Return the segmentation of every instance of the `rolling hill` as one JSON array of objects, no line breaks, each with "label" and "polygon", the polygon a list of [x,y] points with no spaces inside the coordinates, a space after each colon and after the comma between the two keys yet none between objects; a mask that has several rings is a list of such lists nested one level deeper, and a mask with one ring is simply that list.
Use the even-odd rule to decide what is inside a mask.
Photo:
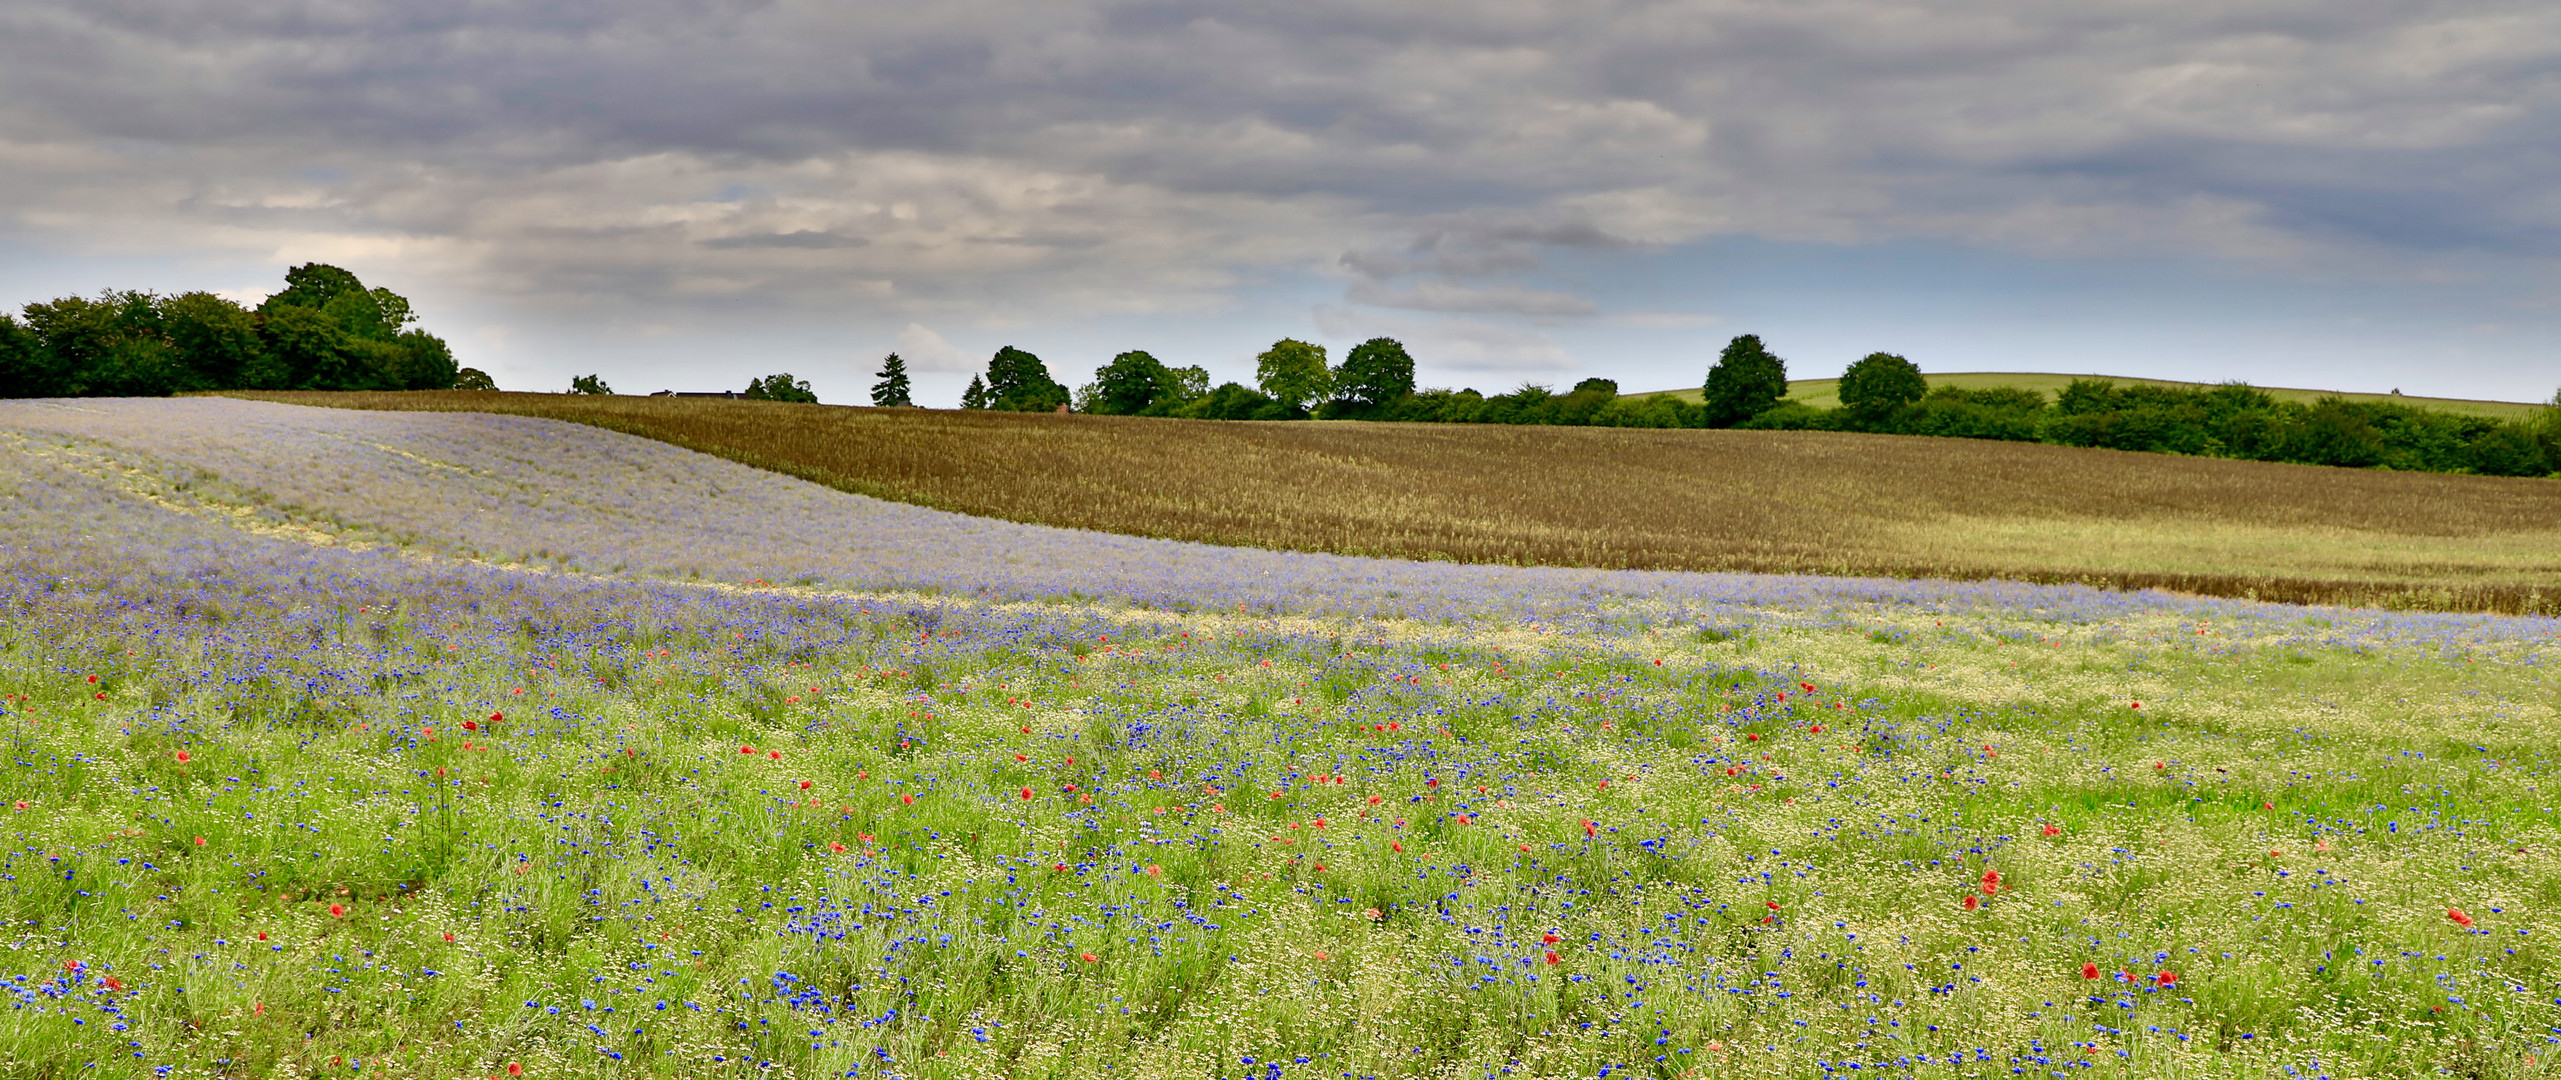
[{"label": "rolling hill", "polygon": [[583,423],[655,439],[872,496],[1013,521],[1230,545],[1465,562],[2066,582],[2305,602],[2518,612],[2561,612],[2561,484],[2547,480],[2355,470],[1971,440],[1832,433],[1353,423],[1255,423],[488,392],[256,394],[273,400],[354,408],[515,413]]}]

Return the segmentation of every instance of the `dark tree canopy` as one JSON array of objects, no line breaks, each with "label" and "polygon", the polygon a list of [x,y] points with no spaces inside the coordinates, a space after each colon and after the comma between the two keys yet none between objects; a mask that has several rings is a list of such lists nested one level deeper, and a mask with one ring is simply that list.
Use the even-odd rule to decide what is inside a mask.
[{"label": "dark tree canopy", "polygon": [[1146,351],[1128,351],[1117,355],[1097,373],[1088,405],[1092,412],[1109,415],[1140,415],[1156,405],[1159,400],[1179,392],[1173,372]]},{"label": "dark tree canopy", "polygon": [[1843,408],[1856,423],[1871,427],[1881,423],[1899,409],[1920,401],[1929,391],[1926,380],[1916,365],[1901,356],[1877,351],[1868,355],[1850,366],[1839,381],[1838,396]]},{"label": "dark tree canopy", "polygon": [[1064,386],[1055,381],[1037,356],[1012,346],[1001,347],[991,360],[987,373],[985,393],[988,399],[985,407],[1004,411],[1049,412],[1069,403],[1070,394]]},{"label": "dark tree canopy", "polygon": [[610,395],[614,393],[598,373],[573,377],[567,393],[578,395]]},{"label": "dark tree canopy", "polygon": [[818,397],[806,380],[797,380],[786,371],[759,379],[752,379],[742,395],[744,399],[818,404]]},{"label": "dark tree canopy", "polygon": [[486,373],[476,368],[464,367],[459,369],[452,388],[457,390],[494,391],[498,389],[493,379]]},{"label": "dark tree canopy", "polygon": [[972,379],[962,395],[961,406],[964,410],[981,410],[989,408],[989,398],[984,379],[980,375],[973,374]]},{"label": "dark tree canopy", "polygon": [[877,374],[878,380],[870,389],[870,398],[874,407],[913,407],[910,381],[903,359],[895,352],[890,352],[884,359],[882,366]]},{"label": "dark tree canopy", "polygon": [[71,297],[25,306],[17,335],[0,347],[0,395],[21,396],[151,395],[222,389],[402,390],[450,388],[460,370],[444,340],[410,326],[416,318],[407,300],[386,289],[367,289],[350,271],[323,264],[306,264],[287,271],[287,287],[252,310],[207,292],[163,296],[141,291],[110,291],[95,298]]},{"label": "dark tree canopy", "polygon": [[1771,410],[1787,393],[1787,378],[1783,360],[1767,351],[1758,335],[1746,334],[1733,337],[1707,375],[1703,390],[1703,403],[1708,423],[1714,427],[1729,427]]},{"label": "dark tree canopy", "polygon": [[1412,394],[1415,387],[1414,361],[1401,343],[1392,338],[1376,337],[1353,347],[1334,374],[1332,389],[1342,415],[1368,415]]}]

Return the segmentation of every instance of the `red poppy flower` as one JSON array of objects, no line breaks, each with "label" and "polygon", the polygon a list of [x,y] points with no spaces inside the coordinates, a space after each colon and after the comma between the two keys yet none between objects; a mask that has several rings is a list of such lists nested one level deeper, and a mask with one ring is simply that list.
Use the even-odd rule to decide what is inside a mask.
[{"label": "red poppy flower", "polygon": [[522,1063],[510,1062],[506,1068],[508,1075],[513,1076],[521,1076],[525,1072]]},{"label": "red poppy flower", "polygon": [[462,727],[467,731],[477,731],[479,727],[478,721],[466,720],[462,723]]},{"label": "red poppy flower", "polygon": [[175,753],[175,760],[181,763],[187,763],[191,761],[191,755],[188,751],[180,750]]},{"label": "red poppy flower", "polygon": [[845,846],[841,842],[830,840],[829,845],[831,852],[841,854],[847,850]]},{"label": "red poppy flower", "polygon": [[2059,827],[2049,822],[2043,825],[2042,830],[2044,836],[2051,837],[2060,835],[2062,831]]},{"label": "red poppy flower", "polygon": [[1995,869],[1986,869],[1981,880],[1982,889],[1985,895],[1991,895],[2001,887],[2001,877]]},{"label": "red poppy flower", "polygon": [[1542,934],[1542,942],[1546,944],[1555,944],[1560,942],[1560,937],[1553,932]]},{"label": "red poppy flower", "polygon": [[912,806],[915,801],[915,797],[911,794],[902,793],[901,798],[903,804]]},{"label": "red poppy flower", "polygon": [[2474,923],[2474,919],[2459,909],[2449,908],[2446,913],[2449,919],[2461,927],[2470,928]]},{"label": "red poppy flower", "polygon": [[104,985],[110,990],[116,991],[120,991],[124,989],[123,984],[116,978],[112,976],[106,976],[103,980]]},{"label": "red poppy flower", "polygon": [[1777,902],[1773,900],[1764,902],[1769,911],[1775,912],[1781,910],[1781,905]]},{"label": "red poppy flower", "polygon": [[1096,955],[1089,952],[1080,953],[1080,957],[1083,962],[1090,963],[1098,962]]},{"label": "red poppy flower", "polygon": [[1970,911],[1976,910],[1979,905],[1979,898],[1975,895],[1970,893],[1965,895],[1962,901],[1962,906],[1965,910]]},{"label": "red poppy flower", "polygon": [[1552,950],[1548,950],[1544,952],[1544,959],[1547,964],[1552,965],[1561,964],[1561,958],[1558,953]]},{"label": "red poppy flower", "polygon": [[1402,853],[1404,849],[1400,841],[1391,841],[1392,850],[1398,853]]},{"label": "red poppy flower", "polygon": [[343,904],[332,903],[328,909],[328,913],[333,917],[343,918],[346,914],[347,910]]},{"label": "red poppy flower", "polygon": [[2177,976],[2172,972],[2165,969],[2158,973],[2156,980],[2157,986],[2168,987],[2174,985],[2177,981]]},{"label": "red poppy flower", "polygon": [[743,755],[753,755],[755,752],[752,746],[742,745],[738,751]]},{"label": "red poppy flower", "polygon": [[809,790],[813,786],[811,781],[804,780],[797,783],[800,790]]},{"label": "red poppy flower", "polygon": [[204,837],[198,836],[193,839],[194,846],[205,846],[207,842]]},{"label": "red poppy flower", "polygon": [[504,721],[503,712],[493,712],[488,719],[492,723]]},{"label": "red poppy flower", "polygon": [[2081,970],[2082,977],[2086,980],[2094,980],[2100,977],[2099,967],[2093,962],[2085,962]]},{"label": "red poppy flower", "polygon": [[778,750],[773,751],[768,751],[768,757],[772,760],[779,760],[781,756]]},{"label": "red poppy flower", "polygon": [[1019,795],[1022,800],[1030,800],[1035,796],[1032,788],[1026,787],[1020,790]]},{"label": "red poppy flower", "polygon": [[452,942],[456,940],[455,934],[448,932],[443,935],[443,939],[448,942]]}]

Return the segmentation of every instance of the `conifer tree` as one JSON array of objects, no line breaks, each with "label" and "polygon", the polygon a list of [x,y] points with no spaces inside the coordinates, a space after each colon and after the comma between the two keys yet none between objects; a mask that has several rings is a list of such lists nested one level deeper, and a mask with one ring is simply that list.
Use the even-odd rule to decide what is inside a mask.
[{"label": "conifer tree", "polygon": [[871,387],[870,396],[874,407],[905,407],[912,406],[910,381],[902,358],[894,351],[886,356],[878,373],[879,380]]}]

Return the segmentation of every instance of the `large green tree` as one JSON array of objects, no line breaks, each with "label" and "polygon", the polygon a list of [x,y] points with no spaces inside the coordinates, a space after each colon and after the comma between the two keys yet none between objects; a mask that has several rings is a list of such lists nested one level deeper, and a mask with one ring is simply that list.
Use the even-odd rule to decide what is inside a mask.
[{"label": "large green tree", "polygon": [[188,367],[190,391],[245,387],[247,378],[263,356],[257,315],[235,302],[207,292],[192,292],[164,299],[159,305],[165,333]]},{"label": "large green tree", "polygon": [[1145,351],[1132,350],[1119,354],[1097,372],[1089,407],[1093,412],[1109,415],[1137,415],[1146,411],[1166,394],[1174,377],[1164,364]]},{"label": "large green tree", "polygon": [[1706,420],[1710,427],[1731,427],[1771,409],[1787,394],[1787,377],[1783,359],[1769,352],[1756,334],[1743,334],[1732,338],[1706,376],[1702,394]]},{"label": "large green tree", "polygon": [[1257,357],[1257,377],[1262,393],[1292,414],[1303,413],[1309,404],[1325,398],[1333,385],[1324,347],[1293,339],[1282,339]]},{"label": "large green tree", "polygon": [[1377,337],[1353,346],[1333,374],[1332,389],[1337,405],[1336,414],[1350,416],[1369,416],[1413,393],[1415,385],[1415,363],[1401,343],[1392,338]]},{"label": "large green tree", "polygon": [[331,265],[314,263],[288,269],[285,289],[263,300],[258,310],[274,367],[261,372],[258,383],[280,382],[283,388],[336,390],[445,388],[452,386],[460,370],[443,340],[409,326],[417,319],[407,299],[385,288],[368,289],[353,273]]},{"label": "large green tree", "polygon": [[877,376],[878,380],[870,389],[870,398],[874,407],[913,407],[910,380],[903,359],[894,351],[885,357]]},{"label": "large green tree", "polygon": [[1897,410],[1921,400],[1929,392],[1926,379],[1915,364],[1899,355],[1877,352],[1868,355],[1850,366],[1839,381],[1838,396],[1844,410],[1855,425],[1872,430],[1881,427]]},{"label": "large green tree", "polygon": [[986,380],[987,407],[1004,411],[1049,412],[1069,403],[1070,391],[1054,380],[1038,356],[1011,346],[999,349],[990,362]]}]

